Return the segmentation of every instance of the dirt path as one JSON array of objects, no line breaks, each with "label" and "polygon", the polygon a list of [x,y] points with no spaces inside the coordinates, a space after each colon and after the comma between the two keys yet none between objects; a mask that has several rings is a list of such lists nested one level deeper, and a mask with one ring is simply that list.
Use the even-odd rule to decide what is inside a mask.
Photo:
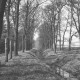
[{"label": "dirt path", "polygon": [[0,68],[0,80],[56,80],[56,78],[51,74],[49,72],[47,68],[41,65],[40,66],[38,61],[39,60],[37,60],[28,54],[27,53],[26,51],[25,53],[19,52],[19,56],[15,57],[12,57],[14,58],[8,61],[10,62],[5,63],[5,56],[2,56],[0,59],[0,60],[2,64]]},{"label": "dirt path", "polygon": [[9,62],[5,63],[5,56],[1,57],[0,59],[2,66],[1,64],[0,71],[0,80],[67,80],[65,79],[60,76],[56,74],[55,75],[54,69],[50,69],[49,66],[45,66],[45,63],[44,63],[40,61],[34,57],[28,54],[27,53],[29,52],[21,53],[23,52],[19,52],[19,55],[15,57],[13,55],[13,59],[9,60]]}]

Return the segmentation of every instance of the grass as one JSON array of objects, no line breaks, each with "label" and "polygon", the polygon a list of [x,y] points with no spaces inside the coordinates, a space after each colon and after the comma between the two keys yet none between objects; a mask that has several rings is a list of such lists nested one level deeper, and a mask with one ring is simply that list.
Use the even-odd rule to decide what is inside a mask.
[{"label": "grass", "polygon": [[[25,53],[20,52],[19,54],[20,54],[19,56],[15,57],[14,56],[12,60],[9,60],[9,62],[5,63],[4,64],[0,66],[0,80],[57,80],[55,76],[50,73],[48,67],[45,66],[45,64],[44,65],[40,62],[39,62],[38,58],[37,60],[35,56],[34,59],[32,55],[29,55],[29,52],[28,55],[26,51]],[[74,74],[74,73],[77,74],[77,77],[80,78],[80,73],[78,73],[80,70],[79,71],[80,66],[76,65],[79,63],[75,64],[74,64],[76,62],[73,60],[78,59],[76,60],[80,61],[80,55],[78,52],[76,55],[76,51],[80,51],[77,49],[78,50],[66,51],[67,49],[64,51],[63,51],[59,54],[54,55],[52,56],[50,55],[45,58],[46,59],[41,62],[48,64],[50,65],[48,66],[54,66],[56,64],[61,67],[67,70],[72,71],[72,69],[68,69],[70,65],[71,67],[72,65],[74,69],[75,67],[76,71],[77,72],[72,73]],[[47,53],[50,52],[49,50]],[[75,65],[73,66],[73,65],[73,64]],[[52,55],[52,52],[51,53]],[[46,56],[46,53],[45,54]],[[2,58],[1,59],[2,61]],[[54,69],[53,70],[54,72]]]},{"label": "grass", "polygon": [[9,62],[3,64],[5,65],[1,65],[0,70],[0,80],[55,80],[57,79],[53,76],[55,75],[52,75],[50,72],[49,74],[49,70],[44,66],[39,63],[41,62],[38,62],[38,60],[34,58],[31,59],[31,57],[29,54],[28,56],[26,52],[23,56],[23,52],[22,55],[20,52],[20,55],[16,57],[12,57],[14,58],[11,60],[9,60]]}]

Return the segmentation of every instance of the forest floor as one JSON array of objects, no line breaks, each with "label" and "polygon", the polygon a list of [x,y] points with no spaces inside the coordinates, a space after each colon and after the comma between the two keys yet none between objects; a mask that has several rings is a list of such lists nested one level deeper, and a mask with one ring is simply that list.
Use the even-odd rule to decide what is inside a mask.
[{"label": "forest floor", "polygon": [[[50,66],[52,65],[56,65],[65,70],[69,72],[74,75],[77,75],[78,79],[80,78],[79,74],[80,76],[80,51],[74,51],[76,50],[64,52],[63,51],[59,52],[56,53],[58,54],[52,54],[55,52],[47,50],[46,54],[44,55],[46,55],[44,60],[40,60],[37,58],[29,54],[29,51],[23,52],[25,53],[19,52],[19,55],[15,57],[13,56],[14,57],[7,62],[5,62],[5,57],[3,54],[0,58],[0,80],[66,80],[59,76],[54,73],[55,71],[53,66],[51,67],[53,67],[51,70]],[[75,79],[70,79],[73,80],[77,80]]]},{"label": "forest floor", "polygon": [[42,62],[39,61],[39,60],[28,54],[27,53],[26,51],[25,53],[19,52],[19,55],[15,57],[13,55],[13,59],[12,59],[5,63],[5,56],[1,56],[0,59],[1,63],[0,70],[0,80],[57,80],[55,76],[51,73],[50,74],[48,68],[44,66]]}]

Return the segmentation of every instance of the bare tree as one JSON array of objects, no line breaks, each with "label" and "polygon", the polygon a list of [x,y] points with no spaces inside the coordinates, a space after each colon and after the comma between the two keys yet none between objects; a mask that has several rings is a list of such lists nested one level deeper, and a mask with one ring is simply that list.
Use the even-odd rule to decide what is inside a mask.
[{"label": "bare tree", "polygon": [[14,32],[16,32],[15,45],[15,56],[19,55],[18,54],[18,33],[19,21],[19,8],[20,0],[17,0],[16,3],[16,22],[15,27],[16,25],[16,31]]},{"label": "bare tree", "polygon": [[[10,23],[9,19],[10,13],[10,6],[11,0],[8,0],[7,2],[6,9],[5,13],[7,21],[7,31],[8,29],[7,37],[7,41],[6,39],[7,43],[5,44],[7,44],[6,48],[7,46],[6,50],[7,48],[6,54],[7,56],[5,57],[8,57],[9,49],[9,45],[10,33]],[[6,58],[6,62],[8,62],[8,58]]]}]

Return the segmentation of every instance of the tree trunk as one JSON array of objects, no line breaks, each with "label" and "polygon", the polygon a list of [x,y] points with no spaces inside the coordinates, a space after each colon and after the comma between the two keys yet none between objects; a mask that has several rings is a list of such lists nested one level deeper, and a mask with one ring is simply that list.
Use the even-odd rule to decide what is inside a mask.
[{"label": "tree trunk", "polygon": [[10,59],[12,59],[12,40],[10,40]]},{"label": "tree trunk", "polygon": [[53,32],[53,45],[54,51],[56,54],[56,38],[55,31],[55,27],[54,25]]},{"label": "tree trunk", "polygon": [[25,52],[26,50],[26,34],[25,36]]},{"label": "tree trunk", "polygon": [[0,0],[0,39],[1,37],[3,24],[3,17],[5,8],[6,2],[8,0]]},{"label": "tree trunk", "polygon": [[71,50],[71,36],[69,39],[69,50]]},{"label": "tree trunk", "polygon": [[22,52],[24,52],[24,34],[22,37]]},{"label": "tree trunk", "polygon": [[63,39],[62,46],[62,50],[64,47],[64,40],[65,34],[63,34]]},{"label": "tree trunk", "polygon": [[[27,47],[27,39],[26,41],[27,37],[26,34],[27,36],[26,31],[27,31],[26,28],[27,30],[28,21],[28,17],[29,9],[29,5],[28,7],[29,3],[28,0],[27,0],[26,11],[25,18],[26,16],[25,21],[24,31],[25,41],[25,48],[24,48],[24,44],[23,46],[24,42],[23,42],[22,46],[23,45],[22,47],[23,49],[22,49],[24,53],[24,49],[25,49],[26,51]],[[22,40],[24,41],[24,39]]]},{"label": "tree trunk", "polygon": [[10,33],[10,23],[9,19],[10,13],[10,6],[11,0],[8,0],[7,3],[8,4],[6,9],[6,13],[7,25],[8,34],[7,35],[7,44],[8,54],[9,52],[9,45]]},{"label": "tree trunk", "polygon": [[5,57],[5,62],[8,62],[8,58],[9,48],[9,36],[10,24],[9,20],[10,10],[10,0],[8,0],[7,11],[6,9],[7,13],[6,17],[7,21],[7,28],[8,32],[7,37],[5,40],[5,55],[6,59]]},{"label": "tree trunk", "polygon": [[7,46],[8,38],[6,38],[5,41],[5,62],[8,62],[8,47]]},{"label": "tree trunk", "polygon": [[72,18],[73,14],[73,7],[72,0],[71,1],[71,22],[70,31],[69,42],[69,50],[71,50],[71,40],[72,42],[71,36],[73,23],[72,24],[73,20],[73,16]]},{"label": "tree trunk", "polygon": [[16,38],[15,43],[16,41],[15,50],[15,56],[19,55],[18,54],[18,32],[19,20],[19,6],[20,0],[17,0],[16,3]]},{"label": "tree trunk", "polygon": [[[77,9],[78,21],[78,28],[79,40],[80,42],[80,9],[79,8]],[[80,8],[80,4],[79,0],[78,1],[78,8],[79,6]]]},{"label": "tree trunk", "polygon": [[53,45],[54,53],[56,53],[56,31],[55,22],[55,18],[54,14],[55,16],[54,12],[54,8],[53,10],[53,18],[52,16],[53,21],[52,25],[53,35]]},{"label": "tree trunk", "polygon": [[16,46],[16,42],[14,40],[14,56],[15,54]]},{"label": "tree trunk", "polygon": [[58,18],[58,22],[59,34],[59,45],[61,51],[61,28],[60,24],[61,20],[60,13],[61,15],[61,9],[59,9]]}]

